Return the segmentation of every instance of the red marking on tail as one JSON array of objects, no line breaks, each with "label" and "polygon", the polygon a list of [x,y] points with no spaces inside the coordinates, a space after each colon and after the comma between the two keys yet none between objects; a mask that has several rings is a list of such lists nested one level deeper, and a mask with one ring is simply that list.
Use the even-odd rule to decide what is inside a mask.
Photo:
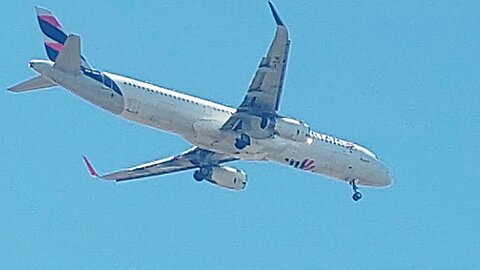
[{"label": "red marking on tail", "polygon": [[84,155],[83,158],[83,159],[89,172],[91,176],[96,177],[98,177],[98,173],[96,172],[94,168],[89,161]]},{"label": "red marking on tail", "polygon": [[57,28],[61,28],[61,26],[59,22],[58,22],[54,16],[48,15],[41,15],[37,17],[40,17],[38,18],[56,27]]},{"label": "red marking on tail", "polygon": [[46,45],[58,52],[62,50],[64,46],[62,46],[64,45],[56,42],[46,42]]}]

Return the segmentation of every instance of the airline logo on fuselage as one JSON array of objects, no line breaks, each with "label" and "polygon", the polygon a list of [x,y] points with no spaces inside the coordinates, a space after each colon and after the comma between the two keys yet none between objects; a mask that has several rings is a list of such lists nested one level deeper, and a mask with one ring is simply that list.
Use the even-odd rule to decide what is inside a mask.
[{"label": "airline logo on fuselage", "polygon": [[315,161],[312,159],[304,159],[303,161],[299,161],[294,159],[286,158],[285,160],[290,166],[308,171],[312,171],[316,168]]},{"label": "airline logo on fuselage", "polygon": [[353,149],[355,146],[355,144],[341,139],[336,138],[332,136],[327,135],[315,132],[313,132],[314,137],[320,140],[325,142],[334,144],[348,149]]}]

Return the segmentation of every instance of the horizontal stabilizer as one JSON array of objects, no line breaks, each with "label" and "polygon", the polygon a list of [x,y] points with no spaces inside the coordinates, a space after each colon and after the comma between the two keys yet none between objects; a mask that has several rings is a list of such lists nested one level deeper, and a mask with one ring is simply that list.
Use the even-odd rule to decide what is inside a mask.
[{"label": "horizontal stabilizer", "polygon": [[68,36],[62,49],[57,57],[53,68],[67,72],[80,73],[81,56],[80,55],[80,37],[72,34]]},{"label": "horizontal stabilizer", "polygon": [[7,90],[14,92],[24,92],[42,89],[56,86],[57,85],[46,78],[40,75],[40,76],[35,77],[11,87]]}]

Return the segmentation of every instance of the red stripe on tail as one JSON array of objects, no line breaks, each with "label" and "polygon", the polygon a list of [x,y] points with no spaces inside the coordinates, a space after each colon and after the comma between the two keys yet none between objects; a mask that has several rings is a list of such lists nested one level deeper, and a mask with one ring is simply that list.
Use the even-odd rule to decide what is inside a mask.
[{"label": "red stripe on tail", "polygon": [[50,15],[41,15],[37,17],[40,17],[38,18],[58,28],[62,28],[61,27],[60,23],[56,20],[56,18]]},{"label": "red stripe on tail", "polygon": [[98,177],[98,173],[96,172],[94,168],[85,156],[83,156],[83,159],[89,172],[91,176]]}]

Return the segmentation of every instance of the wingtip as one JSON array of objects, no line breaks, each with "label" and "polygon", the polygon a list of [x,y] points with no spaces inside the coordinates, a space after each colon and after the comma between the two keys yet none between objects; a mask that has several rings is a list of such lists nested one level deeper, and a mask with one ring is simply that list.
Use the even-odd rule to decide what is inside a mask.
[{"label": "wingtip", "polygon": [[284,25],[273,4],[270,0],[268,3],[274,18],[277,25],[284,26]]},{"label": "wingtip", "polygon": [[98,173],[96,171],[86,156],[83,156],[83,159],[88,171],[92,177],[99,177]]}]

